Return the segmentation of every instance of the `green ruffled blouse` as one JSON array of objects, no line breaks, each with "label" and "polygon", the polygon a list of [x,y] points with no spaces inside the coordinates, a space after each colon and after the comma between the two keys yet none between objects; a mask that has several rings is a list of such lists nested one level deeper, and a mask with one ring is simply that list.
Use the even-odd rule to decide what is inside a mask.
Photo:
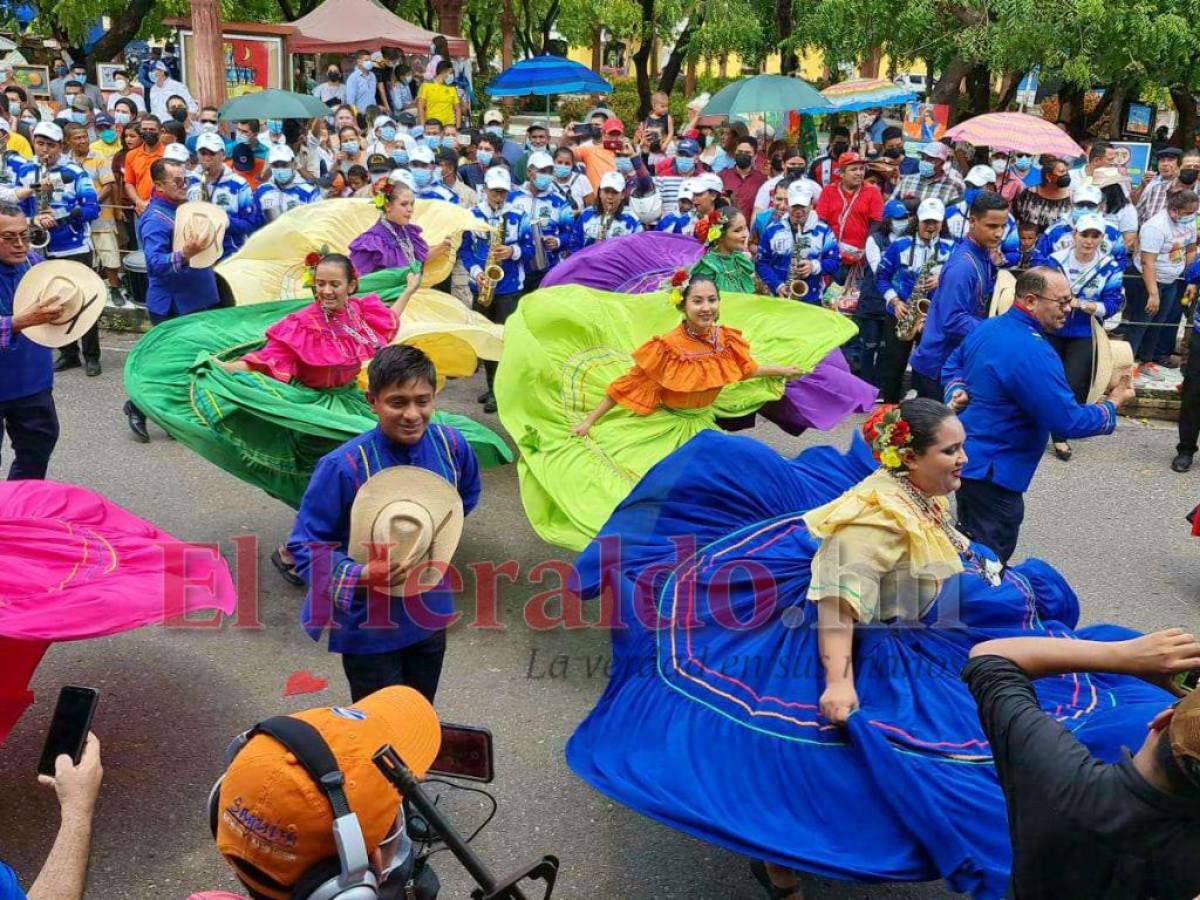
[{"label": "green ruffled blouse", "polygon": [[727,255],[722,255],[710,249],[692,268],[691,275],[704,274],[713,279],[719,291],[751,294],[755,292],[754,278],[755,270],[753,261],[748,253],[738,252]]}]

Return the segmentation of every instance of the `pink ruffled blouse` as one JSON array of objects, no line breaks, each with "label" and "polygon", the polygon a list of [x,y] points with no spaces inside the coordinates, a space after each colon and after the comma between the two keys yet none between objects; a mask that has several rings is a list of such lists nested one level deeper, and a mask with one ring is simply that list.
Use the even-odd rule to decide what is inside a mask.
[{"label": "pink ruffled blouse", "polygon": [[286,383],[294,379],[308,387],[316,389],[339,388],[354,381],[364,362],[370,359],[379,348],[391,342],[399,328],[399,318],[375,293],[360,297],[351,297],[341,311],[328,316],[317,302],[287,316],[266,330],[267,343],[264,347],[243,357],[249,368]]}]

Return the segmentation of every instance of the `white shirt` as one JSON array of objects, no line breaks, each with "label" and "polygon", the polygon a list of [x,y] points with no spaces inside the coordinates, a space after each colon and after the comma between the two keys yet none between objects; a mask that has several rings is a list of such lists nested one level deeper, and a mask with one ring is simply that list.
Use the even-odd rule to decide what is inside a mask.
[{"label": "white shirt", "polygon": [[1194,221],[1191,225],[1182,225],[1171,219],[1166,209],[1151,217],[1141,228],[1139,234],[1140,251],[1135,258],[1135,267],[1142,272],[1142,253],[1156,254],[1155,277],[1158,284],[1169,284],[1181,276],[1184,270],[1187,248],[1195,243],[1197,239]]},{"label": "white shirt", "polygon": [[186,102],[188,109],[192,112],[199,112],[199,105],[190,93],[185,85],[169,78],[161,85],[156,84],[151,87],[149,94],[150,113],[156,116],[163,122],[169,121],[171,118],[167,110],[167,104],[170,97],[178,95]]},{"label": "white shirt", "polygon": [[1104,220],[1122,234],[1138,231],[1138,218],[1136,206],[1130,202],[1117,213],[1104,213]]},{"label": "white shirt", "polygon": [[[768,179],[761,187],[754,200],[754,208],[755,212],[770,208],[772,204],[772,197],[776,186],[782,181],[786,173]],[[808,184],[814,205],[822,190],[819,184],[806,176],[801,176],[799,182]]]},{"label": "white shirt", "polygon": [[111,113],[115,108],[116,104],[119,100],[126,99],[133,103],[138,113],[142,113],[146,111],[145,100],[141,93],[131,91],[128,95],[123,95],[115,92],[110,95],[107,104],[107,110]]}]

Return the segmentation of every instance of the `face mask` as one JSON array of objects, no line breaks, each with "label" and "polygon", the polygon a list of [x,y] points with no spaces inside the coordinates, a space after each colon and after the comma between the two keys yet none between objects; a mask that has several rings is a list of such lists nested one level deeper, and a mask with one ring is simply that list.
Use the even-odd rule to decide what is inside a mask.
[{"label": "face mask", "polygon": [[485,133],[489,134],[498,141],[502,141],[504,138],[504,133],[502,127],[494,126],[487,129]]},{"label": "face mask", "polygon": [[178,108],[171,110],[171,117],[176,121],[182,123],[187,119],[188,113],[186,108]]},{"label": "face mask", "polygon": [[8,104],[8,109],[11,115],[17,115],[21,112],[22,105],[19,101],[10,101]]},{"label": "face mask", "polygon": [[1066,188],[1070,186],[1071,180],[1069,174],[1065,174],[1050,180],[1052,185],[1058,188]]},{"label": "face mask", "polygon": [[454,149],[457,142],[455,137],[450,135],[443,135],[441,142],[441,147],[448,149]]},{"label": "face mask", "polygon": [[58,66],[55,68],[55,72],[58,77],[62,77],[67,75],[68,69],[64,66]]},{"label": "face mask", "polygon": [[238,144],[248,144],[250,140],[250,136],[246,134],[238,132],[235,136],[235,142]]},{"label": "face mask", "polygon": [[1195,229],[1196,220],[1196,216],[1194,215],[1183,216],[1176,220],[1178,225],[1183,228],[1192,231]]},{"label": "face mask", "polygon": [[433,150],[437,150],[441,145],[441,137],[439,136],[430,135],[425,137],[426,146]]},{"label": "face mask", "polygon": [[443,83],[447,85],[453,85],[455,80],[453,73],[448,73],[444,76]]},{"label": "face mask", "polygon": [[1008,160],[1001,158],[997,158],[990,161],[991,167],[998,175],[1003,173],[1007,170],[1008,164]]},{"label": "face mask", "polygon": [[418,188],[423,188],[429,186],[432,180],[432,173],[427,169],[413,169],[412,172],[413,179]]},{"label": "face mask", "polygon": [[935,172],[935,167],[933,163],[922,159],[919,163],[919,175],[923,178],[930,178],[934,176]]},{"label": "face mask", "polygon": [[397,135],[397,129],[393,127],[388,126],[380,129],[378,133],[382,141],[389,142],[394,141]]},{"label": "face mask", "polygon": [[843,153],[849,151],[849,144],[844,142],[839,141],[830,145],[829,152],[835,159]]},{"label": "face mask", "polygon": [[1027,171],[1031,168],[1032,158],[1028,156],[1017,156],[1015,160],[1015,165],[1018,170],[1023,172]]},{"label": "face mask", "polygon": [[147,132],[143,131],[141,134],[142,139],[146,146],[153,148],[159,143],[160,136],[158,132]]},{"label": "face mask", "polygon": [[1200,175],[1200,170],[1192,169],[1184,169],[1179,172],[1178,179],[1183,185],[1190,185],[1195,183]]},{"label": "face mask", "polygon": [[476,156],[477,161],[481,166],[486,167],[490,165],[494,158],[494,152],[490,150],[479,149]]},{"label": "face mask", "polygon": [[676,160],[676,167],[678,172],[685,175],[689,174],[695,170],[695,162],[694,158],[688,157],[678,157]]},{"label": "face mask", "polygon": [[554,169],[554,177],[561,180],[568,178],[572,171],[571,167],[569,165],[559,164],[555,164]]},{"label": "face mask", "polygon": [[74,72],[76,73],[72,73],[72,80],[76,80],[82,83],[86,83],[86,73]]},{"label": "face mask", "polygon": [[407,166],[409,162],[409,157],[406,151],[402,149],[393,151],[392,156],[393,162],[398,166]]},{"label": "face mask", "polygon": [[218,123],[212,122],[202,122],[200,125],[200,131],[203,133],[216,133],[218,130]]},{"label": "face mask", "polygon": [[903,156],[903,148],[892,147],[884,150],[883,155],[890,159],[897,159]]},{"label": "face mask", "polygon": [[114,112],[114,119],[117,124],[128,124],[131,120],[131,116],[129,113],[119,112]]},{"label": "face mask", "polygon": [[366,60],[363,64],[364,70],[370,72],[374,67],[374,63],[370,60]]},{"label": "face mask", "polygon": [[115,143],[117,138],[116,130],[111,129],[105,129],[99,132],[99,137],[104,143],[111,144]]},{"label": "face mask", "polygon": [[38,120],[29,118],[22,118],[20,123],[31,129],[38,124]]},{"label": "face mask", "polygon": [[719,147],[714,156],[711,167],[714,173],[718,173],[733,166],[733,160],[729,158],[728,154],[723,147]]},{"label": "face mask", "polygon": [[901,218],[899,219],[892,219],[890,227],[891,235],[894,237],[901,235],[907,230],[910,220],[909,218]]},{"label": "face mask", "polygon": [[630,173],[633,169],[633,164],[632,159],[625,157],[617,157],[616,162],[616,170],[623,174]]},{"label": "face mask", "polygon": [[552,185],[552,176],[544,173],[536,174],[533,180],[533,184],[538,191],[547,191]]},{"label": "face mask", "polygon": [[331,71],[327,73],[329,82],[341,82],[341,71]]},{"label": "face mask", "polygon": [[750,167],[753,161],[753,157],[751,154],[743,153],[739,153],[734,156],[734,161],[737,167],[741,169],[746,169]]},{"label": "face mask", "polygon": [[128,81],[122,78],[120,79],[115,79],[114,81],[116,88],[119,92],[125,91],[128,87]]},{"label": "face mask", "polygon": [[343,142],[341,146],[343,151],[350,156],[354,156],[358,154],[359,150],[359,143],[356,141],[350,141],[346,142]]},{"label": "face mask", "polygon": [[287,168],[272,168],[272,178],[275,183],[280,186],[285,186],[289,184],[294,180],[295,174],[294,170]]}]

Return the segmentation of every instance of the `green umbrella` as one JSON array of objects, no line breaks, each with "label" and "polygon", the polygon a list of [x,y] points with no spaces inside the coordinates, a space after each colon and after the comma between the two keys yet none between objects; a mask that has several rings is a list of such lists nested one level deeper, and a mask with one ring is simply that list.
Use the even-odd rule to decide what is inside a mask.
[{"label": "green umbrella", "polygon": [[269,89],[243,95],[228,101],[221,106],[218,117],[225,120],[268,119],[308,119],[330,115],[330,108],[324,103],[310,95],[274,89]]},{"label": "green umbrella", "polygon": [[722,116],[729,117],[754,113],[786,112],[803,108],[812,113],[831,106],[830,102],[813,87],[801,79],[789,76],[769,74],[751,77],[728,85],[715,94],[701,112],[701,116]]}]

